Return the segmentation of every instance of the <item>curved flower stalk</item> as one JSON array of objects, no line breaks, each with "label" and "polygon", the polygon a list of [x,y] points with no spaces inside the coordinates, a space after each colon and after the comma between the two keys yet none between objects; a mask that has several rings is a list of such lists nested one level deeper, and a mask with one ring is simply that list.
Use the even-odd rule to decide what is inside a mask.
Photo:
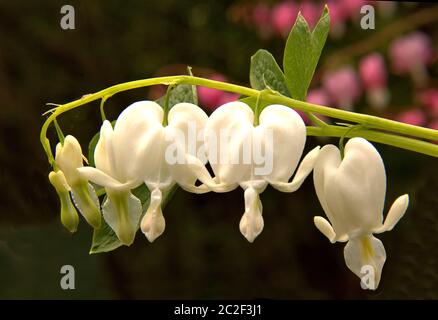
[{"label": "curved flower stalk", "polygon": [[161,209],[162,193],[171,188],[174,183],[178,183],[185,189],[196,189],[195,184],[198,177],[198,172],[208,173],[202,161],[196,157],[199,144],[189,145],[193,139],[189,136],[189,130],[195,139],[207,120],[207,115],[197,106],[187,103],[179,103],[172,108],[167,116],[168,125],[163,127],[164,113],[160,105],[151,101],[140,101],[131,105],[120,114],[113,130],[109,122],[105,121],[102,126],[99,139],[94,153],[96,168],[86,166],[80,170],[81,175],[100,185],[105,187],[108,198],[103,207],[103,215],[106,221],[124,244],[129,245],[133,242],[142,211],[141,201],[131,194],[130,190],[145,183],[151,193],[149,206],[141,222],[141,230],[151,242],[161,235],[165,228],[165,222]]},{"label": "curved flower stalk", "polygon": [[344,258],[349,269],[363,280],[364,274],[368,272],[366,268],[371,268],[369,283],[364,283],[368,289],[376,289],[379,283],[383,266],[386,259],[386,253],[382,242],[373,236],[373,234],[392,230],[395,225],[404,214],[408,206],[409,198],[407,194],[401,196],[395,200],[388,213],[383,224],[383,213],[386,189],[386,176],[383,162],[378,152],[371,143],[362,138],[351,138],[345,146],[343,160],[340,151],[335,145],[326,145],[321,150],[314,168],[314,182],[317,195],[322,207],[330,222],[319,216],[314,217],[315,226],[332,242],[348,242],[344,249]]},{"label": "curved flower stalk", "polygon": [[[70,190],[74,203],[89,224],[94,228],[98,228],[101,223],[101,215],[99,202],[94,188],[88,181],[88,180],[80,175],[79,169],[83,167],[83,156],[80,144],[75,137],[69,135],[65,137],[63,144],[57,143],[55,159],[57,165],[62,173],[62,177],[57,171],[57,177],[52,176],[51,182],[55,187],[59,196],[65,199],[65,190]],[[63,187],[65,188],[56,187],[55,184],[59,186],[64,185],[64,181],[69,188]],[[61,200],[61,206],[63,203]]]},{"label": "curved flower stalk", "polygon": [[207,122],[205,133],[205,144],[208,155],[208,159],[215,174],[215,185],[208,185],[212,190],[218,192],[227,192],[240,186],[244,189],[245,211],[240,221],[240,231],[250,243],[260,234],[264,226],[262,215],[262,205],[258,195],[270,184],[275,188],[284,192],[292,192],[298,189],[304,180],[313,168],[314,162],[319,151],[319,147],[312,150],[303,160],[292,182],[287,182],[296,169],[304,148],[306,137],[306,131],[304,123],[300,116],[292,109],[281,105],[269,105],[261,113],[258,120],[258,124],[254,124],[256,117],[253,111],[247,104],[240,102],[232,102],[221,106],[213,112]]}]

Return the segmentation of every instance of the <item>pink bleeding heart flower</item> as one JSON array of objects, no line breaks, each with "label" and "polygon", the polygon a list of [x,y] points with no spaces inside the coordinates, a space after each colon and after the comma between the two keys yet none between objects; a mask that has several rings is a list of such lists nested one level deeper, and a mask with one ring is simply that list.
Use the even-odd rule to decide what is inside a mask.
[{"label": "pink bleeding heart flower", "polygon": [[219,100],[219,104],[217,106],[223,105],[227,103],[236,101],[239,99],[240,95],[236,93],[223,92]]},{"label": "pink bleeding heart flower", "polygon": [[[221,101],[223,93],[223,91],[211,88],[199,86],[197,89],[199,100],[203,106],[207,108],[212,110],[216,108],[217,106],[221,105]],[[226,77],[220,74],[214,74],[208,77],[208,78],[212,80],[220,81],[225,82],[227,81]]]},{"label": "pink bleeding heart flower", "polygon": [[360,77],[364,87],[367,91],[367,98],[370,104],[377,109],[381,109],[387,105],[389,100],[389,93],[386,87],[387,81],[387,73],[384,60],[381,54],[377,53],[373,53],[368,55],[361,60],[359,64],[359,71]]},{"label": "pink bleeding heart flower", "polygon": [[361,0],[344,0],[340,2],[344,8],[345,11],[348,16],[356,16],[360,14],[360,9],[363,5],[367,4],[367,1]]},{"label": "pink bleeding heart flower", "polygon": [[[306,101],[310,103],[319,105],[326,106],[330,104],[330,100],[328,95],[325,91],[324,89],[320,88],[316,89],[313,89],[309,90],[306,100]],[[310,120],[305,113],[299,110],[296,110],[303,119],[303,121],[307,124],[311,124]],[[328,118],[322,115],[318,115],[317,117],[322,120],[327,122]]]},{"label": "pink bleeding heart flower", "polygon": [[384,60],[381,54],[377,53],[373,53],[368,55],[361,60],[359,64],[359,73],[363,84],[366,89],[371,89],[380,88],[386,86],[387,80],[387,74]]},{"label": "pink bleeding heart flower", "polygon": [[327,2],[330,12],[330,34],[335,38],[339,38],[344,34],[345,30],[345,22],[348,16],[344,6],[342,5],[341,1],[336,1],[332,0]]},{"label": "pink bleeding heart flower", "polygon": [[347,110],[351,110],[354,104],[360,96],[361,92],[361,87],[359,79],[355,71],[352,67],[344,67],[340,69],[329,73],[324,76],[322,81],[324,89],[328,92],[330,97],[332,101],[340,107]]},{"label": "pink bleeding heart flower", "polygon": [[410,74],[417,85],[424,85],[427,79],[427,73],[426,66],[431,63],[433,57],[433,53],[431,41],[428,35],[424,34],[424,33],[416,31],[395,40],[391,43],[389,50],[389,54],[394,72],[398,74]]},{"label": "pink bleeding heart flower", "polygon": [[326,106],[330,104],[330,101],[329,96],[326,91],[322,88],[317,88],[319,89],[313,89],[309,90],[306,101],[314,104]]},{"label": "pink bleeding heart flower", "polygon": [[298,7],[294,2],[290,1],[286,1],[276,5],[272,8],[271,15],[271,21],[274,31],[278,34],[283,37],[287,36],[294,23],[295,23],[298,12]]},{"label": "pink bleeding heart flower", "polygon": [[415,108],[403,112],[399,114],[395,117],[395,120],[405,123],[418,126],[423,126],[426,122],[426,116],[423,111],[417,108]]}]

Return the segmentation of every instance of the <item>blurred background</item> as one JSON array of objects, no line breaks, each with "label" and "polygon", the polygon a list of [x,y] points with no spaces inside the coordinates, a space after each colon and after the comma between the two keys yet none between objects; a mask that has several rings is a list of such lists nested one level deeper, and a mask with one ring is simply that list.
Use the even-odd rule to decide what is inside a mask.
[{"label": "blurred background", "polygon": [[[308,179],[299,191],[292,194],[280,193],[268,187],[261,197],[264,207],[265,229],[252,245],[239,233],[238,224],[244,209],[242,189],[223,194],[195,195],[179,190],[164,211],[167,224],[165,233],[151,245],[140,232],[134,244],[106,254],[88,255],[93,231],[81,220],[78,232],[72,236],[60,224],[58,199],[47,178],[50,169],[39,141],[39,132],[44,119],[42,113],[50,108],[46,103],[65,103],[117,83],[156,76],[186,73],[186,65],[192,66],[195,75],[209,77],[249,86],[249,58],[260,48],[268,49],[281,62],[286,37],[299,9],[313,26],[322,11],[323,1],[271,1],[227,0],[71,1],[76,17],[75,30],[63,30],[60,26],[62,1],[0,1],[0,122],[0,298],[103,298],[189,299],[208,298],[329,299],[411,299],[438,298],[438,180],[437,159],[399,149],[376,144],[385,161],[388,179],[386,210],[399,194],[409,193],[412,201],[408,212],[393,231],[379,235],[387,251],[387,259],[379,289],[375,292],[361,291],[358,278],[346,268],[343,258],[343,244],[331,244],[313,225],[313,216],[323,213],[314,192],[312,179]],[[371,114],[438,129],[438,5],[422,3],[366,2],[375,8],[375,30],[362,30],[360,26],[362,0],[330,0],[331,31],[307,99],[316,103]],[[98,104],[91,104],[64,115],[58,120],[64,132],[75,135],[86,151],[89,140],[99,129],[101,123]],[[113,119],[133,101],[158,97],[164,88],[140,89],[119,94],[106,102],[107,117]],[[238,98],[232,94],[199,88],[199,101],[208,113],[220,104]],[[76,290],[62,290],[60,268],[68,264],[76,269]],[[308,138],[307,149],[326,143],[338,143],[337,139]],[[57,139],[51,130],[52,146]]]}]

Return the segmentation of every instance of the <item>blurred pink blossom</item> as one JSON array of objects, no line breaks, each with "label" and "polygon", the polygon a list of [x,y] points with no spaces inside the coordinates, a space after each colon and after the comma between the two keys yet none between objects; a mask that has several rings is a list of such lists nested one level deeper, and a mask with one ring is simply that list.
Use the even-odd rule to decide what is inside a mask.
[{"label": "blurred pink blossom", "polygon": [[223,93],[219,99],[217,106],[213,109],[215,109],[220,106],[226,103],[238,100],[240,96],[239,94],[235,93],[223,92]]},{"label": "blurred pink blossom", "polygon": [[423,111],[417,108],[415,108],[403,112],[399,114],[395,117],[395,120],[409,124],[418,126],[422,126],[425,124],[426,120],[426,116]]},{"label": "blurred pink blossom", "polygon": [[351,110],[353,105],[360,96],[361,92],[361,88],[359,79],[355,71],[352,67],[345,67],[326,74],[323,78],[322,82],[325,89],[329,94],[332,101],[340,107],[344,109]]},{"label": "blurred pink blossom", "polygon": [[315,89],[309,90],[306,101],[310,103],[326,106],[330,104],[329,96],[325,90],[321,88],[317,88],[319,89]]},{"label": "blurred pink blossom", "polygon": [[438,117],[438,89],[429,89],[420,93],[419,98],[422,104],[426,106],[430,111],[430,112],[433,116]]},{"label": "blurred pink blossom", "polygon": [[359,64],[359,71],[360,77],[364,87],[367,91],[367,99],[371,106],[377,109],[381,109],[385,107],[389,101],[389,92],[386,87],[387,81],[387,74],[384,60],[381,54],[377,53],[373,53],[368,55],[361,60]]},{"label": "blurred pink blossom", "polygon": [[344,7],[340,1],[338,1],[332,0],[327,2],[330,12],[330,24],[331,26],[330,30],[330,34],[336,38],[340,37],[344,34],[345,30],[345,22],[348,17],[348,15]]},{"label": "blurred pink blossom", "polygon": [[[201,104],[208,108],[213,110],[219,106],[220,106],[222,97],[224,93],[220,90],[200,86],[197,89],[199,100]],[[223,82],[227,81],[226,77],[220,74],[214,74],[208,77],[210,79]]]},{"label": "blurred pink blossom", "polygon": [[342,4],[342,5],[347,15],[352,16],[356,16],[360,14],[360,9],[363,5],[367,4],[367,1],[363,0],[343,0],[339,2]]},{"label": "blurred pink blossom", "polygon": [[[309,90],[306,100],[307,102],[315,104],[324,106],[328,106],[330,103],[329,97],[326,91],[322,88],[316,88],[318,89],[313,89]],[[311,124],[310,120],[305,113],[301,111],[297,111],[303,119],[303,121],[307,124]],[[322,115],[317,115],[318,118],[326,122],[329,122],[328,118]]]},{"label": "blurred pink blossom", "polygon": [[389,50],[389,54],[394,72],[401,74],[410,73],[414,80],[419,85],[423,85],[427,79],[427,71],[425,67],[432,61],[433,54],[431,42],[429,36],[421,32],[416,31],[395,40],[391,43]]},{"label": "blurred pink blossom", "polygon": [[284,37],[286,37],[295,22],[297,15],[298,11],[298,7],[294,2],[290,1],[286,1],[276,5],[272,8],[271,15],[271,20],[272,26],[275,32]]},{"label": "blurred pink blossom", "polygon": [[363,84],[366,89],[371,89],[380,88],[386,86],[387,78],[387,74],[384,60],[381,54],[377,53],[373,53],[368,55],[361,60],[359,64],[359,73]]}]

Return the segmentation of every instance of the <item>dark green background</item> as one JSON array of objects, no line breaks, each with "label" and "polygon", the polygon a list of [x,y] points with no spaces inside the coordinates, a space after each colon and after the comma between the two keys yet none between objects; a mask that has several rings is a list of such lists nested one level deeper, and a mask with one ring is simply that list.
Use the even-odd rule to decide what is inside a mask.
[{"label": "dark green background", "polygon": [[[360,290],[359,281],[344,265],[342,244],[331,245],[313,226],[312,217],[323,213],[314,192],[312,179],[308,179],[300,190],[292,194],[284,194],[269,188],[261,196],[264,207],[265,229],[252,245],[239,233],[238,224],[244,210],[242,189],[223,194],[194,195],[179,190],[164,212],[167,224],[165,233],[151,245],[140,232],[134,245],[107,254],[89,255],[91,229],[82,220],[78,233],[73,236],[63,229],[58,216],[58,199],[47,178],[50,169],[38,140],[46,102],[64,103],[114,84],[161,74],[180,73],[183,65],[193,65],[195,73],[207,67],[221,72],[237,83],[248,84],[249,58],[259,48],[269,49],[281,62],[284,43],[281,39],[261,40],[250,30],[227,20],[227,9],[233,1],[153,0],[147,1],[71,1],[76,10],[76,30],[64,31],[59,27],[60,9],[64,2],[52,1],[0,1],[0,14],[0,298],[282,298],[286,299],[321,298],[385,299],[390,298],[438,298],[438,198],[437,159],[377,144],[385,161],[388,178],[386,210],[397,196],[408,192],[411,196],[411,204],[406,215],[393,231],[378,236],[384,242],[388,257],[379,289],[372,293]],[[98,106],[93,104],[67,114],[59,120],[63,130],[78,137],[84,148],[100,126]],[[113,120],[128,103],[149,97],[149,89],[141,89],[111,98],[107,103],[108,116]],[[76,272],[76,290],[66,291],[60,289],[60,267],[66,264],[74,265]],[[393,79],[396,87],[392,95],[403,96],[405,91],[401,80]],[[330,41],[321,58],[345,43]],[[332,140],[308,139],[307,149]],[[344,41],[362,37],[364,31],[353,30]],[[158,69],[176,64],[164,72]]]}]

